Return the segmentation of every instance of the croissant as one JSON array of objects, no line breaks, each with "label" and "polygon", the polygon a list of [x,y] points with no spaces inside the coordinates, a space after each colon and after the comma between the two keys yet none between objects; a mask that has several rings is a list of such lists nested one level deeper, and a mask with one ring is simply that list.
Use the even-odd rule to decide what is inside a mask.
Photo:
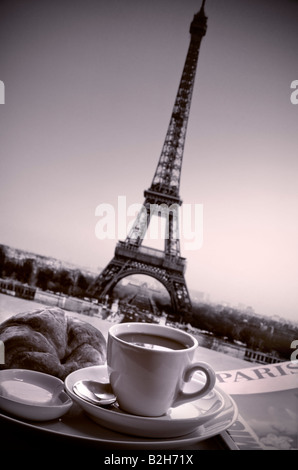
[{"label": "croissant", "polygon": [[106,340],[100,331],[85,321],[66,315],[62,309],[56,307],[52,308],[38,309],[28,312],[15,315],[0,324],[0,341],[4,342],[5,356],[5,364],[0,365],[1,369],[14,368],[29,369],[50,374],[64,380],[67,375],[75,370],[93,365],[99,365],[104,363],[106,359]]}]

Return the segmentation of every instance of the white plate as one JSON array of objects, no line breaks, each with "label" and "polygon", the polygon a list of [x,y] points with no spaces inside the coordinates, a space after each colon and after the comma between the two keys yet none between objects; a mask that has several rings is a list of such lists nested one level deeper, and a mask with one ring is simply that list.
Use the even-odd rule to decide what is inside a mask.
[{"label": "white plate", "polygon": [[[55,436],[61,437],[63,443],[63,438],[72,439],[80,445],[95,446],[96,449],[113,450],[118,449],[127,449],[164,450],[168,449],[183,450],[187,448],[196,449],[203,449],[214,450],[213,444],[217,449],[220,442],[208,443],[204,443],[206,440],[223,433],[234,423],[238,415],[238,411],[234,401],[227,395],[225,401],[225,406],[223,411],[214,418],[204,424],[191,433],[177,438],[163,439],[145,438],[118,433],[97,424],[88,418],[88,417],[79,405],[74,403],[70,411],[60,418],[55,420],[42,422],[32,422],[10,416],[0,412],[0,418],[5,421],[30,429]],[[3,433],[6,428],[2,425]]]},{"label": "white plate", "polygon": [[[112,406],[107,408],[94,405],[77,396],[73,391],[73,387],[76,382],[80,380],[94,380],[105,382],[109,382],[107,368],[104,364],[103,366],[93,366],[78,370],[70,374],[65,381],[65,389],[72,399],[78,403],[92,420],[99,424],[115,431],[142,437],[169,438],[181,436],[192,432],[220,414],[224,410],[227,403],[226,395],[216,386],[213,391],[204,397],[194,401],[170,409],[167,414],[160,417],[146,417],[133,415],[123,411],[116,406]],[[199,382],[192,380],[188,385],[188,392],[199,388]]]},{"label": "white plate", "polygon": [[64,391],[64,383],[59,379],[50,375],[35,371],[19,369],[10,369],[0,371],[0,408],[12,415],[22,418],[37,421],[51,420],[60,417],[68,411],[72,404],[72,400]]}]

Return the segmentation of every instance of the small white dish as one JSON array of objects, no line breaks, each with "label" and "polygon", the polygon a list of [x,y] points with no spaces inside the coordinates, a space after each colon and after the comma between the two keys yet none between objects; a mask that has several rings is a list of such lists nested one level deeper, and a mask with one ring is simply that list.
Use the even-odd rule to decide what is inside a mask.
[{"label": "small white dish", "polygon": [[[123,411],[116,405],[112,405],[108,408],[101,407],[90,403],[76,395],[73,391],[74,384],[80,380],[92,380],[104,382],[109,382],[107,367],[103,366],[92,366],[72,372],[65,380],[65,389],[72,399],[79,404],[91,419],[97,423],[112,430],[122,433],[145,437],[164,438],[172,438],[185,435],[193,431],[212,419],[216,418],[224,409],[227,401],[223,392],[219,390],[217,386],[207,395],[202,398],[196,400],[170,409],[167,414],[159,417],[146,417],[133,415]],[[188,392],[192,391],[199,387],[200,379],[198,378],[197,384],[194,379],[189,383]]]},{"label": "small white dish", "polygon": [[0,371],[0,408],[12,415],[25,419],[36,421],[43,421],[55,419],[60,417],[67,412],[73,403],[70,397],[65,393],[63,381],[51,375],[35,371],[20,369],[9,369]]}]

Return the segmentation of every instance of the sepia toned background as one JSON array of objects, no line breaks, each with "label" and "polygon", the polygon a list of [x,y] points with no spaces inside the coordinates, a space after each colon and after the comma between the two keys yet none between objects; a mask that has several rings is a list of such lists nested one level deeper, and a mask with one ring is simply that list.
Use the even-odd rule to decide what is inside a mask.
[{"label": "sepia toned background", "polygon": [[[201,5],[200,0],[61,0],[2,0],[0,22],[0,79],[5,83],[5,104],[0,107],[0,243],[100,269],[112,258],[116,240],[97,240],[95,208],[103,202],[117,206],[118,196],[125,195],[128,204],[143,203],[143,190],[149,187],[161,150],[189,43],[189,24]],[[189,288],[206,293],[212,300],[252,306],[258,313],[297,319],[297,241],[298,235],[297,208],[297,135],[298,105],[291,104],[291,81],[298,79],[297,60],[298,34],[297,30],[298,2],[294,0],[207,0],[208,30],[202,42],[184,155],[180,196],[186,204],[204,204],[204,245],[197,251],[185,251],[182,239],[182,255],[187,258],[186,282]]]}]

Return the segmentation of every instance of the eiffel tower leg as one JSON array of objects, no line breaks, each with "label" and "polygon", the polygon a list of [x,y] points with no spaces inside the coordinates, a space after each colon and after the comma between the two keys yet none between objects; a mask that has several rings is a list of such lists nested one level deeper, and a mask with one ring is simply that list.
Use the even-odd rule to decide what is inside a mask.
[{"label": "eiffel tower leg", "polygon": [[176,306],[175,310],[178,314],[180,312],[183,314],[191,311],[192,307],[184,276],[181,275],[179,278],[176,277],[172,280],[173,284],[173,288],[175,296],[175,302]]},{"label": "eiffel tower leg", "polygon": [[116,285],[115,279],[118,279],[120,273],[123,269],[125,265],[125,262],[114,257],[108,264],[90,287],[88,290],[88,294],[100,300],[104,299],[106,294],[112,289],[112,286]]}]

